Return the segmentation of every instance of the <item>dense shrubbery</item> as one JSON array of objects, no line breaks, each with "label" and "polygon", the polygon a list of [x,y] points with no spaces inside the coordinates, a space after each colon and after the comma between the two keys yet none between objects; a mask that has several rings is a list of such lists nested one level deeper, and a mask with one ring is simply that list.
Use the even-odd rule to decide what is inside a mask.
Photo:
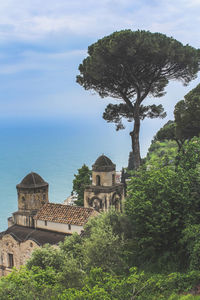
[{"label": "dense shrubbery", "polygon": [[183,231],[190,225],[200,224],[200,175],[199,170],[200,154],[200,140],[194,139],[184,147],[184,154],[179,154],[179,165],[176,169],[169,166],[165,166],[161,168],[153,167],[148,170],[142,170],[132,177],[128,187],[128,195],[125,205],[125,211],[132,223],[133,237],[137,249],[136,253],[135,264],[139,266],[142,264],[148,268],[154,266],[155,270],[163,270],[163,265],[170,270],[186,270],[189,264],[187,247],[183,246],[183,238],[182,240]]}]

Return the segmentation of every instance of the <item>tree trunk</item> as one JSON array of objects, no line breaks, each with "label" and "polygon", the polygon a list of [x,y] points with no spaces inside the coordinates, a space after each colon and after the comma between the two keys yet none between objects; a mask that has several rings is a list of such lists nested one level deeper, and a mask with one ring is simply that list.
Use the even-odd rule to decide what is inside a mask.
[{"label": "tree trunk", "polygon": [[133,157],[134,165],[134,170],[137,170],[140,166],[141,164],[140,149],[139,139],[140,125],[139,111],[137,108],[135,111],[134,124],[134,128],[132,132],[130,132],[130,134],[132,142]]}]

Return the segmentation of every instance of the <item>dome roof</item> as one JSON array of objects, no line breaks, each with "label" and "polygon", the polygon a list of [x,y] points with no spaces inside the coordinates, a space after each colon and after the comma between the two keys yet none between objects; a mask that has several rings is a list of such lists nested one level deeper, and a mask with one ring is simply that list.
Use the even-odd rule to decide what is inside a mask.
[{"label": "dome roof", "polygon": [[42,177],[39,174],[32,172],[30,173],[24,177],[20,184],[17,185],[17,187],[22,188],[32,188],[43,187],[48,186],[48,183],[44,181]]},{"label": "dome roof", "polygon": [[114,171],[116,167],[115,163],[114,165],[113,163],[107,156],[103,155],[102,155],[100,156],[99,156],[95,162],[92,167],[93,169],[93,171]]}]

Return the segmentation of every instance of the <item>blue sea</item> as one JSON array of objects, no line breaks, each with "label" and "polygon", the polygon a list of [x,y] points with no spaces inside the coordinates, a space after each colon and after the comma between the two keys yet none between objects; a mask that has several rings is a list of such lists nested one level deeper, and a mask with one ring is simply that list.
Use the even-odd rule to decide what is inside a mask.
[{"label": "blue sea", "polygon": [[[7,219],[13,212],[17,210],[17,198],[16,185],[31,171],[38,173],[49,183],[49,201],[57,203],[62,203],[70,194],[72,190],[72,181],[77,171],[84,163],[90,167],[101,154],[107,155],[116,164],[117,170],[121,170],[122,166],[126,167],[128,162],[128,156],[131,149],[131,143],[129,134],[130,128],[116,133],[114,124],[108,124],[100,118],[72,119],[74,118],[58,121],[24,120],[26,121],[8,120],[0,122],[0,231],[7,229]],[[142,150],[143,154],[147,149],[153,134],[146,129],[145,134],[142,134]],[[151,131],[150,127],[146,127]]]},{"label": "blue sea", "polygon": [[130,148],[130,143],[128,133],[116,133],[113,127],[109,126],[102,120],[98,121],[94,120],[65,120],[61,122],[57,121],[50,122],[32,121],[27,120],[23,122],[15,121],[7,121],[0,123],[0,231],[7,229],[7,219],[13,212],[17,210],[17,199],[16,184],[20,183],[24,176],[32,171],[39,173],[49,184],[49,198],[51,202],[62,203],[70,194],[72,190],[72,181],[77,171],[84,163],[91,167],[97,157],[103,153],[111,158],[117,165],[117,169],[127,165],[127,158]]}]

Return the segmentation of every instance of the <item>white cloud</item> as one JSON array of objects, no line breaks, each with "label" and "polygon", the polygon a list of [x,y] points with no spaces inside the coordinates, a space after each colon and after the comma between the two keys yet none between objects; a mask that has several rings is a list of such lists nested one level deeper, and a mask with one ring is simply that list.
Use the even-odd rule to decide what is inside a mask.
[{"label": "white cloud", "polygon": [[100,1],[96,0],[73,0],[42,0],[22,0],[18,1],[16,6],[16,0],[8,0],[0,2],[0,40],[20,39],[25,40],[35,40],[58,34],[66,35],[70,33],[78,35],[100,37],[113,31],[124,28],[139,29],[137,28],[148,29],[154,31],[164,31],[166,34],[179,37],[185,42],[185,40],[193,44],[198,37],[200,6],[200,0],[178,0],[175,2],[171,0],[155,0],[150,2],[146,1],[132,0],[104,0]]},{"label": "white cloud", "polygon": [[[75,84],[75,77],[78,72],[78,65],[86,55],[86,49],[78,50],[75,41],[71,47],[71,37],[75,40],[82,36],[88,41],[95,40],[114,31],[129,28],[133,30],[142,29],[154,32],[158,31],[174,37],[183,42],[200,48],[199,32],[200,20],[200,0],[154,0],[150,1],[146,0],[73,0],[6,0],[0,2],[0,40],[2,45],[13,42],[12,48],[9,53],[2,49],[0,56],[1,65],[0,70],[4,83],[1,87],[1,108],[5,105],[5,110],[1,109],[1,114],[42,115],[48,110],[48,114],[56,115],[76,112],[77,105],[86,113],[95,107],[96,111],[106,105],[105,100],[99,104],[82,89]],[[67,42],[64,47],[60,47],[60,41],[67,38]],[[55,40],[57,51],[48,46],[48,40],[52,46]],[[27,100],[33,93],[36,100],[32,102]],[[68,97],[72,98],[70,106],[65,104]],[[25,49],[23,42],[32,41]],[[40,40],[44,41],[45,47],[40,47]],[[15,49],[16,40],[21,46]],[[79,47],[83,44],[80,40]],[[7,99],[13,99],[10,103]]]}]

